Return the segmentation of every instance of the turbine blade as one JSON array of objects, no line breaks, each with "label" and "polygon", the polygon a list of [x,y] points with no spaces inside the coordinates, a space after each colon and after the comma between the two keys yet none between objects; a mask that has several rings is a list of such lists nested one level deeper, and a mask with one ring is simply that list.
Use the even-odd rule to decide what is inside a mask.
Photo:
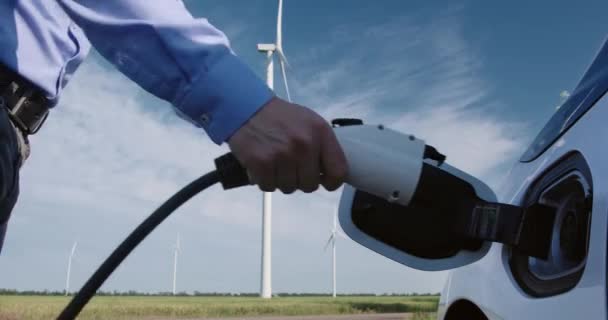
[{"label": "turbine blade", "polygon": [[340,230],[337,230],[336,234],[338,234],[336,235],[344,239],[349,239],[349,237]]},{"label": "turbine blade", "polygon": [[279,0],[278,5],[277,25],[277,34],[276,45],[279,50],[283,49],[282,48],[282,19],[283,1]]},{"label": "turbine blade", "polygon": [[[283,80],[286,93],[287,97],[288,102],[292,102],[289,89],[286,73],[285,62],[281,57],[280,60],[280,64]],[[282,56],[281,54],[280,57]]]},{"label": "turbine blade", "polygon": [[324,248],[324,251],[326,251],[331,243],[335,240],[335,236],[332,234],[329,238]]},{"label": "turbine blade", "polygon": [[288,62],[283,52],[282,41],[282,27],[283,5],[283,0],[279,0],[278,3],[277,26],[276,50],[277,54],[278,52],[281,71],[282,73],[283,80],[288,102],[292,102],[288,84],[286,73],[286,67],[290,67],[289,66]]},{"label": "turbine blade", "polygon": [[277,46],[276,50],[275,50],[279,56],[279,59],[283,61],[286,67],[289,68],[291,67],[285,54],[284,53],[283,48],[280,48]]},{"label": "turbine blade", "polygon": [[74,242],[74,243],[71,250],[70,257],[73,257],[76,249],[77,247],[77,242]]}]

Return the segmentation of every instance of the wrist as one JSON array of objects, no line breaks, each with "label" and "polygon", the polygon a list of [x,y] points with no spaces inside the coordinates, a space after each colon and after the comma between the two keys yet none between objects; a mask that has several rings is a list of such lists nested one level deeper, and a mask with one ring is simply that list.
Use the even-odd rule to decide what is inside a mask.
[{"label": "wrist", "polygon": [[253,71],[232,54],[227,54],[217,62],[205,73],[195,78],[188,92],[174,104],[180,112],[181,116],[205,130],[213,142],[220,144],[226,141],[245,123],[275,96],[272,90],[260,79],[255,75]]}]

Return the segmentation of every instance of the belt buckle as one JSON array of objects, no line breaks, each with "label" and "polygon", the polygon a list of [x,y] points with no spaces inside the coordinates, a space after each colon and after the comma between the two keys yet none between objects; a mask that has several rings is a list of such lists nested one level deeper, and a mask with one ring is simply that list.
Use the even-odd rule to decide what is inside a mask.
[{"label": "belt buckle", "polygon": [[[11,82],[5,90],[5,95],[8,91],[9,96],[4,95],[4,99],[0,99],[7,109],[10,118],[25,134],[30,135],[37,133],[48,117],[49,111],[46,107],[38,105],[30,99],[35,93],[31,88],[24,88],[24,90],[18,90],[21,88],[16,82]],[[42,113],[36,112],[43,108]],[[23,94],[18,94],[21,91]]]}]

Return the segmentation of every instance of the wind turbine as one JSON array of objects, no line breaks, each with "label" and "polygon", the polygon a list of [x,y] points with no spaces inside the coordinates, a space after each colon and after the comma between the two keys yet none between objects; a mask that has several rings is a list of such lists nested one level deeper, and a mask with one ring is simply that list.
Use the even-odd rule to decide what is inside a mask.
[{"label": "wind turbine", "polygon": [[[272,203],[272,193],[264,192],[263,197],[262,257],[261,262],[261,289],[260,296],[263,298],[272,298],[271,277],[271,253]],[[278,0],[278,8],[276,37],[276,42],[271,44],[257,44],[257,50],[266,54],[267,60],[267,86],[274,90],[274,53],[276,52],[278,56],[286,94],[289,102],[291,99],[286,74],[287,60],[284,54],[282,44],[282,18],[283,0]]]},{"label": "wind turbine", "polygon": [[178,233],[177,237],[176,244],[174,248],[174,256],[173,275],[173,284],[172,291],[173,295],[176,295],[176,286],[177,272],[178,256],[180,249],[180,238]]},{"label": "wind turbine", "polygon": [[68,260],[66,276],[66,280],[65,293],[66,297],[69,293],[70,284],[71,268],[72,262],[74,254],[77,246],[77,242],[75,241],[73,244]]},{"label": "wind turbine", "polygon": [[333,227],[329,238],[325,246],[325,251],[332,244],[332,282],[333,286],[332,297],[336,298],[337,294],[336,287],[336,245],[337,237],[344,237],[338,230],[337,222],[338,214],[338,208],[336,208],[334,212],[333,221]]}]

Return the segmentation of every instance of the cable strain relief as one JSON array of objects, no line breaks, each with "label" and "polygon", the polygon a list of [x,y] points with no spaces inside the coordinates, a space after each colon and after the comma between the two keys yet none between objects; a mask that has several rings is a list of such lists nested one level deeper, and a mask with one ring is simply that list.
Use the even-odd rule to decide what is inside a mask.
[{"label": "cable strain relief", "polygon": [[215,159],[216,170],[218,174],[220,183],[225,190],[245,186],[250,184],[249,177],[246,170],[240,163],[234,155],[230,152]]}]

